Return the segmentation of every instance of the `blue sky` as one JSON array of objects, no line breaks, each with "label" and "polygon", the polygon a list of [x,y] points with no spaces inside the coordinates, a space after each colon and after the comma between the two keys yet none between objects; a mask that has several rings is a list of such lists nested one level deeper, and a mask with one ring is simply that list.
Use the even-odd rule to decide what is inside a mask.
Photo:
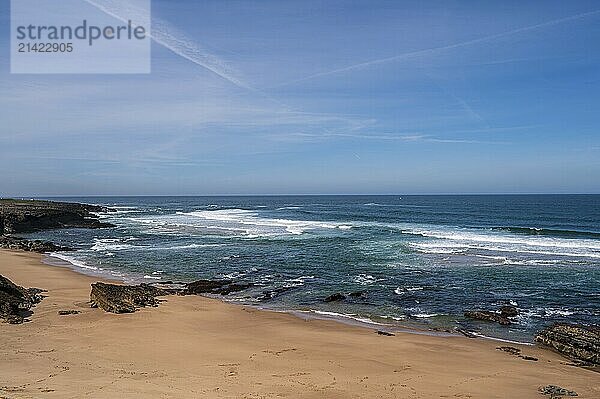
[{"label": "blue sky", "polygon": [[0,196],[109,195],[449,193],[600,193],[600,4],[595,1],[438,1],[212,1],[152,0],[156,42],[152,44],[152,73],[148,75],[11,75],[9,57],[9,2],[0,5],[0,168]]}]

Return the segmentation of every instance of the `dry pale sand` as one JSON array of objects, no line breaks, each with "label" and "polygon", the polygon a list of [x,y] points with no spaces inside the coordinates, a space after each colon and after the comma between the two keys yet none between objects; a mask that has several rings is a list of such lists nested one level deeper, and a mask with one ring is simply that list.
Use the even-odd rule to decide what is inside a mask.
[{"label": "dry pale sand", "polygon": [[[391,337],[379,336],[369,329],[320,320],[305,321],[290,315],[256,310],[201,297],[170,297],[158,308],[143,309],[133,314],[115,315],[88,307],[89,286],[95,279],[78,274],[68,269],[43,265],[39,255],[0,251],[0,273],[20,285],[48,289],[47,298],[36,307],[30,322],[20,325],[0,324],[0,398],[386,398],[542,398],[537,387],[553,384],[577,391],[580,398],[600,398],[600,373],[567,365],[567,361],[555,353],[534,347],[522,346],[523,353],[540,358],[538,362],[527,361],[497,350],[498,342],[460,337],[438,337],[404,333]],[[59,316],[57,310],[76,309],[83,311],[79,315]]]}]

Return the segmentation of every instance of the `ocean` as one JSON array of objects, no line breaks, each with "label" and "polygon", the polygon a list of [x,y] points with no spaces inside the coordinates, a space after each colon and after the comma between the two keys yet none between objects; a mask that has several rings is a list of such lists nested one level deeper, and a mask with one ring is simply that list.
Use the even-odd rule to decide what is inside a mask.
[{"label": "ocean", "polygon": [[[600,312],[600,195],[462,195],[458,196],[254,196],[232,197],[101,197],[63,198],[59,200],[100,204],[116,210],[99,216],[118,227],[98,230],[73,229],[38,232],[27,237],[49,240],[76,248],[75,252],[53,254],[81,272],[133,282],[182,281],[210,278],[225,278],[253,284],[250,289],[222,297],[227,301],[281,311],[293,311],[308,316],[337,318],[393,327],[412,327],[442,330],[460,328],[488,337],[531,343],[536,331],[553,322],[598,323]],[[509,326],[466,319],[462,312],[472,309],[495,310],[504,304],[512,304],[520,310],[515,322]],[[337,302],[325,302],[324,298],[337,293],[362,293]]]}]

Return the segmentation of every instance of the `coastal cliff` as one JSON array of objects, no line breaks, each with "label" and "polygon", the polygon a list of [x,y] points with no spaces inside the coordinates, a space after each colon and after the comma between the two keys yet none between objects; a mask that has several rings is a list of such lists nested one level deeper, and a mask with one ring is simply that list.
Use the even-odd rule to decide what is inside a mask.
[{"label": "coastal cliff", "polygon": [[0,199],[0,235],[27,233],[43,230],[61,228],[95,228],[112,227],[112,224],[101,222],[93,212],[106,212],[110,210],[101,206],[84,204],[59,202],[36,200],[26,200]]},{"label": "coastal cliff", "polygon": [[0,199],[0,248],[15,249],[36,252],[46,252],[70,249],[43,241],[34,241],[12,236],[16,234],[22,234],[51,229],[68,228],[92,228],[90,229],[113,227],[110,223],[101,222],[95,212],[107,212],[111,210],[101,206],[76,203],[71,203],[37,200]]}]

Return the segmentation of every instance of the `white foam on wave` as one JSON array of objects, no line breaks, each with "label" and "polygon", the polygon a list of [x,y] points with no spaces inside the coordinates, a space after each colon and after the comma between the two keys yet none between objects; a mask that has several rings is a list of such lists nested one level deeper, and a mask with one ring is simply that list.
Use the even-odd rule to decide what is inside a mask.
[{"label": "white foam on wave", "polygon": [[411,315],[412,317],[421,318],[430,318],[435,317],[441,315],[437,313],[417,313]]},{"label": "white foam on wave", "polygon": [[108,213],[104,213],[104,215],[108,215],[109,216],[112,214],[121,214],[136,213],[140,213],[144,212],[143,210],[133,209],[117,209],[119,210],[114,210]]},{"label": "white foam on wave", "polygon": [[359,315],[348,313],[340,313],[328,311],[324,311],[311,309],[309,312],[312,313],[330,318],[342,318],[349,319],[363,323],[367,324],[378,325],[385,325],[385,324],[374,321],[368,318],[357,316]]},{"label": "white foam on wave", "polygon": [[[468,250],[478,250],[498,252],[506,252],[528,254],[534,254],[567,257],[591,258],[600,259],[600,241],[591,239],[581,239],[546,237],[524,237],[511,233],[460,228],[426,228],[412,227],[401,229],[402,233],[420,236],[430,240],[426,242],[412,242],[408,244],[423,253],[432,253],[447,254],[462,253]],[[506,263],[513,263],[513,261],[506,259]]]},{"label": "white foam on wave", "polygon": [[285,282],[284,287],[288,288],[292,288],[296,287],[303,286],[307,280],[311,280],[315,279],[315,276],[311,275],[309,276],[302,276],[295,278],[285,280]]},{"label": "white foam on wave", "polygon": [[189,212],[179,212],[169,215],[156,216],[149,218],[131,218],[130,220],[150,225],[163,231],[194,232],[212,230],[218,233],[225,233],[229,235],[239,235],[249,238],[271,236],[276,236],[284,234],[300,235],[308,231],[321,230],[347,229],[353,227],[349,225],[333,222],[261,217],[257,211],[242,209],[219,209],[217,210],[200,210]]},{"label": "white foam on wave", "polygon": [[576,314],[586,314],[586,311],[582,311],[570,310],[566,308],[544,307],[538,307],[536,308],[523,310],[518,317],[525,320],[533,317],[536,318],[553,318],[557,316],[561,317],[565,317],[570,316]]},{"label": "white foam on wave", "polygon": [[219,247],[226,244],[201,244],[195,243],[182,245],[164,246],[138,245],[128,244],[127,241],[132,241],[132,239],[106,238],[104,239],[94,239],[94,245],[89,249],[98,252],[105,252],[110,253],[113,251],[122,251],[126,250],[147,251],[176,250],[193,249],[200,248]]},{"label": "white foam on wave", "polygon": [[359,284],[364,285],[371,285],[379,281],[385,280],[383,279],[374,277],[374,276],[367,274],[359,274],[353,278],[353,281]]},{"label": "white foam on wave", "polygon": [[510,234],[499,232],[488,232],[484,233],[479,230],[475,231],[471,229],[438,230],[432,229],[420,229],[406,229],[401,232],[408,234],[419,235],[426,237],[455,241],[484,243],[513,244],[535,247],[564,248],[573,249],[600,250],[600,241],[589,239],[572,239],[545,237],[533,237],[523,238],[515,234]]},{"label": "white foam on wave", "polygon": [[95,266],[91,266],[86,264],[85,262],[60,252],[53,252],[48,254],[48,256],[59,259],[73,266],[91,271],[97,271],[102,269]]},{"label": "white foam on wave", "polygon": [[399,295],[403,295],[408,292],[410,292],[421,291],[425,289],[425,287],[419,286],[414,286],[410,287],[397,287],[394,291],[395,294]]},{"label": "white foam on wave", "polygon": [[420,242],[416,243],[409,243],[410,246],[414,248],[418,251],[422,253],[435,254],[453,254],[464,253],[467,248],[463,245],[458,245],[446,244],[442,246],[438,243],[425,243]]},{"label": "white foam on wave", "polygon": [[94,239],[94,245],[89,249],[98,252],[105,251],[117,251],[131,248],[136,246],[125,243],[121,239],[117,238],[109,238],[105,239]]},{"label": "white foam on wave", "polygon": [[173,250],[190,249],[203,248],[220,247],[226,245],[224,244],[188,244],[186,245],[179,245],[163,247],[149,247],[150,250]]},{"label": "white foam on wave", "polygon": [[378,317],[385,319],[391,319],[397,321],[407,320],[405,316],[397,316],[385,315],[381,315]]},{"label": "white foam on wave", "polygon": [[226,279],[238,279],[247,275],[253,273],[257,272],[259,270],[255,267],[252,267],[248,269],[243,271],[234,271],[230,273],[222,274],[220,276],[221,278]]}]

